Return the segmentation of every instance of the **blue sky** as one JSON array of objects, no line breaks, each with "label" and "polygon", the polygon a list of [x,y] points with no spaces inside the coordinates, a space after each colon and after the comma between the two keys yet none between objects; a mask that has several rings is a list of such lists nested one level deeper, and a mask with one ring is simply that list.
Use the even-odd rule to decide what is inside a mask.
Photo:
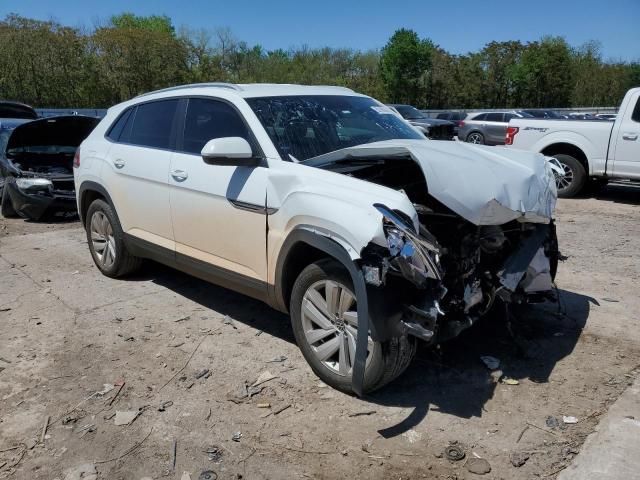
[{"label": "blue sky", "polygon": [[177,27],[184,25],[195,29],[229,27],[237,38],[251,44],[261,44],[267,49],[296,47],[307,44],[311,47],[327,46],[360,49],[381,48],[396,28],[404,27],[416,30],[421,37],[428,37],[452,54],[478,50],[490,40],[535,40],[546,34],[564,36],[571,45],[579,45],[589,40],[601,41],[603,56],[607,59],[640,60],[640,0],[545,0],[523,1],[465,0],[407,1],[371,0],[359,2],[324,0],[316,2],[305,0],[236,0],[232,1],[204,0],[109,0],[105,1],[49,0],[0,0],[0,17],[12,12],[38,19],[55,19],[66,24],[91,26],[115,13],[130,11],[140,15],[163,14],[170,16]]}]

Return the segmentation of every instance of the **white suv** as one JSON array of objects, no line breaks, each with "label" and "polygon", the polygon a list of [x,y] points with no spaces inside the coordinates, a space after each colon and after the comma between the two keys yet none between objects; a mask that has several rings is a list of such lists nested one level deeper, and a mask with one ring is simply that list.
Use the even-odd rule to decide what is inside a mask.
[{"label": "white suv", "polygon": [[430,141],[377,100],[337,86],[197,84],[157,91],[114,106],[77,151],[74,168],[78,206],[95,264],[106,276],[119,277],[134,271],[146,257],[262,300],[274,308],[290,313],[295,339],[315,374],[336,388],[361,395],[391,381],[405,370],[415,351],[417,339],[434,344],[456,336],[487,312],[495,301],[520,303],[550,297],[558,255],[553,219],[556,194],[553,172],[540,154],[492,149],[456,142]]}]

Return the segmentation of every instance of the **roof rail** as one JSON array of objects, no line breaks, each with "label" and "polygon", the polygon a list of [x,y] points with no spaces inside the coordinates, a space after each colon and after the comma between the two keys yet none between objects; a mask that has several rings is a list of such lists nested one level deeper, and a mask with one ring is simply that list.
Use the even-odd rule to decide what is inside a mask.
[{"label": "roof rail", "polygon": [[217,88],[224,88],[237,91],[241,91],[243,89],[241,87],[235,84],[222,82],[210,82],[206,83],[198,83],[181,85],[157,90],[145,93],[137,96],[136,98],[143,97],[149,95],[158,93],[175,91],[192,88],[208,88],[212,87]]}]

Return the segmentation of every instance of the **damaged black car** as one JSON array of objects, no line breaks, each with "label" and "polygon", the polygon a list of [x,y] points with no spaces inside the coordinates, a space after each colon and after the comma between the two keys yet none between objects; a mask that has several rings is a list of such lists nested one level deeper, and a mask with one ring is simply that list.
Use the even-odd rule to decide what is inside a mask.
[{"label": "damaged black car", "polygon": [[21,217],[38,221],[47,215],[59,212],[76,212],[75,192],[73,174],[73,161],[77,148],[99,122],[98,118],[86,116],[74,115],[45,118],[31,121],[23,119],[0,119],[0,190],[1,212],[4,217]]}]

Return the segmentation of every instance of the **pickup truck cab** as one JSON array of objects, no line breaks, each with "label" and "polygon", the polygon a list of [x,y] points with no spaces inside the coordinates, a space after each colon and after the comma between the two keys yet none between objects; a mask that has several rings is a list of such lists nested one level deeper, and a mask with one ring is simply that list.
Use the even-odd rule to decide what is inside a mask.
[{"label": "pickup truck cab", "polygon": [[587,120],[583,121],[571,120],[537,119],[515,118],[510,121],[505,142],[507,147],[538,152],[557,159],[564,171],[564,175],[557,173],[556,180],[559,197],[573,197],[590,185],[604,184],[610,179],[640,180],[640,88],[633,88],[626,93],[614,122],[607,120]]}]

